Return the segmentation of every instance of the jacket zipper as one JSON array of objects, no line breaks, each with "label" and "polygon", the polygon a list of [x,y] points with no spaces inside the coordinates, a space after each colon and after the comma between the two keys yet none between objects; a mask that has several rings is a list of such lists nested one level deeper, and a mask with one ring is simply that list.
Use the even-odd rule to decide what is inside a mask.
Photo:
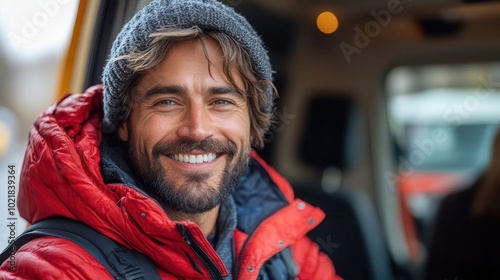
[{"label": "jacket zipper", "polygon": [[211,278],[212,279],[223,280],[222,274],[216,265],[207,254],[196,241],[188,229],[182,224],[177,224],[177,227],[181,234],[183,238],[196,255],[207,269]]}]

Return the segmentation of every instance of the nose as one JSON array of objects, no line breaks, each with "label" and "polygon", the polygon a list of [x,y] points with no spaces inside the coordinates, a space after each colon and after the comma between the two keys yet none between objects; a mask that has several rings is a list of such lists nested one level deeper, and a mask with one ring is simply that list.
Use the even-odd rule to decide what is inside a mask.
[{"label": "nose", "polygon": [[207,108],[201,104],[191,104],[186,107],[182,122],[178,129],[177,133],[179,138],[188,139],[194,141],[200,141],[209,137],[213,135],[213,126],[211,118]]}]

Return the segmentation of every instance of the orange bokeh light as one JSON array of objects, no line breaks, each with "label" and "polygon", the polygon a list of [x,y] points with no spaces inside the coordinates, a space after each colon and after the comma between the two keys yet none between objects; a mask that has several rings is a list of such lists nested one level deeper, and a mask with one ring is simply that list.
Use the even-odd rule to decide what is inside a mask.
[{"label": "orange bokeh light", "polygon": [[326,34],[330,34],[334,32],[338,29],[339,23],[337,18],[336,15],[331,12],[325,11],[318,15],[316,23],[318,28],[321,32]]}]

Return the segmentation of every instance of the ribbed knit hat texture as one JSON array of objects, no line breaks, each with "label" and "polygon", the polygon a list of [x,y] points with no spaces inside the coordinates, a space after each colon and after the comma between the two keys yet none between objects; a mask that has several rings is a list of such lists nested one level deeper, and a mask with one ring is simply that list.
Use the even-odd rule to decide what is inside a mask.
[{"label": "ribbed knit hat texture", "polygon": [[[176,25],[187,27],[197,26],[203,30],[218,31],[233,37],[249,54],[260,77],[272,81],[272,70],[267,52],[260,37],[246,19],[237,13],[231,8],[215,0],[154,0],[137,13],[125,24],[114,42],[106,65],[103,72],[102,79],[104,87],[104,116],[102,122],[102,130],[107,133],[115,131],[124,117],[125,111],[125,90],[133,75],[132,71],[128,69],[124,60],[115,60],[116,57],[146,50],[152,39],[148,36],[161,28]],[[272,104],[266,104],[261,110],[267,111],[271,109]],[[267,94],[273,95],[270,85],[266,90]]]}]

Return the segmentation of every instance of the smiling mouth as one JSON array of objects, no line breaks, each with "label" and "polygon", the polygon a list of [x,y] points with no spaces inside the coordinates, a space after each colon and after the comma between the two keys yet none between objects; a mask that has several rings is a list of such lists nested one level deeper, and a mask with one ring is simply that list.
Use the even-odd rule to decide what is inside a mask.
[{"label": "smiling mouth", "polygon": [[216,153],[209,153],[205,154],[177,154],[169,155],[170,158],[180,162],[187,163],[195,164],[206,163],[210,162],[214,160],[218,157]]}]

